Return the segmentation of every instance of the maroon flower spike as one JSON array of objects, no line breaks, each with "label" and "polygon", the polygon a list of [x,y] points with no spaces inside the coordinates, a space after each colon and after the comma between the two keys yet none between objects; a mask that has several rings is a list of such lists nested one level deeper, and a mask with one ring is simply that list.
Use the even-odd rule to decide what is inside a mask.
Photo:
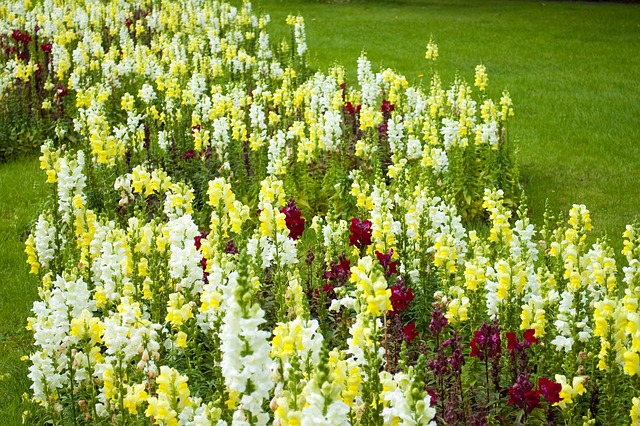
[{"label": "maroon flower spike", "polygon": [[293,200],[289,200],[287,206],[281,209],[281,213],[285,214],[285,219],[286,225],[289,231],[289,238],[295,240],[299,239],[302,234],[304,230],[305,219],[301,215],[301,211],[297,207]]},{"label": "maroon flower spike", "polygon": [[194,240],[194,244],[197,250],[200,250],[201,248],[202,243],[202,239],[207,239],[205,238],[209,235],[208,234],[207,232],[201,232],[200,234],[195,236]]},{"label": "maroon flower spike", "polygon": [[228,254],[239,254],[239,251],[233,239],[230,239],[226,244],[225,249],[225,253]]},{"label": "maroon flower spike", "polygon": [[507,404],[515,405],[523,409],[528,413],[537,408],[541,408],[541,403],[540,398],[541,394],[541,390],[533,390],[533,385],[529,380],[529,374],[521,374],[517,379],[513,386],[509,387],[509,393],[510,397]]},{"label": "maroon flower spike", "polygon": [[191,149],[188,149],[184,151],[183,152],[180,156],[182,159],[187,160],[195,159],[196,155],[195,151]]},{"label": "maroon flower spike", "polygon": [[471,342],[471,352],[470,356],[477,357],[483,361],[485,361],[490,358],[498,359],[501,355],[501,340],[499,327],[495,324],[489,324],[484,322],[478,330],[474,331],[474,336]]},{"label": "maroon flower spike", "polygon": [[395,108],[396,107],[387,100],[383,100],[382,103],[381,108],[381,112],[385,113],[392,112],[393,112]]},{"label": "maroon flower spike", "polygon": [[427,389],[427,392],[430,397],[430,407],[436,406],[438,401],[438,397],[435,391],[431,389]]},{"label": "maroon flower spike", "polygon": [[417,332],[416,331],[416,324],[414,323],[409,323],[403,327],[403,333],[407,341],[411,342],[413,340],[417,337],[419,333]]},{"label": "maroon flower spike", "polygon": [[343,254],[339,256],[338,261],[332,261],[329,270],[325,271],[323,277],[328,280],[333,281],[337,285],[343,285],[350,277],[350,262]]},{"label": "maroon flower spike", "polygon": [[56,95],[57,97],[62,98],[68,95],[68,91],[62,84],[58,84],[56,88]]},{"label": "maroon flower spike", "polygon": [[372,239],[372,222],[368,220],[361,221],[357,218],[353,218],[349,229],[351,233],[349,237],[350,241],[350,245],[357,247],[358,249],[362,249],[362,248],[372,244],[371,237]]},{"label": "maroon flower spike", "polygon": [[386,254],[382,254],[382,253],[376,250],[375,253],[380,263],[384,269],[387,277],[393,274],[397,274],[397,261],[391,261],[394,252],[391,248]]},{"label": "maroon flower spike", "polygon": [[32,39],[30,35],[29,34],[18,29],[16,29],[12,31],[11,37],[16,41],[24,44],[28,44]]},{"label": "maroon flower spike", "polygon": [[524,341],[519,342],[515,333],[511,332],[507,332],[506,335],[508,342],[507,347],[509,351],[517,350],[520,351],[528,348],[533,344],[538,343],[539,339],[535,337],[535,330],[531,329],[527,329],[523,335]]},{"label": "maroon flower spike", "polygon": [[[448,320],[442,312],[440,306],[436,306],[431,315],[431,321],[429,327],[430,332],[434,335],[438,335],[448,324]],[[393,296],[393,290],[392,292],[392,298]]]},{"label": "maroon flower spike", "polygon": [[41,52],[50,53],[52,50],[52,43],[50,42],[46,43],[43,43],[40,47],[40,49],[43,51]]},{"label": "maroon flower spike", "polygon": [[391,295],[390,300],[392,304],[393,309],[390,313],[392,316],[400,313],[408,307],[410,303],[414,298],[414,295],[411,288],[408,289],[406,288],[402,279],[398,279],[396,283],[391,289]]},{"label": "maroon flower spike", "polygon": [[562,389],[562,385],[551,380],[543,377],[538,379],[538,386],[539,390],[546,400],[551,404],[559,402],[563,399],[559,396]]},{"label": "maroon flower spike", "polygon": [[506,335],[508,343],[507,344],[507,349],[510,351],[514,350],[517,346],[518,345],[518,341],[516,336],[515,333],[511,332],[507,332]]},{"label": "maroon flower spike", "polygon": [[529,329],[524,332],[523,337],[525,340],[529,345],[536,344],[539,342],[539,339],[535,337],[535,330],[533,329]]}]

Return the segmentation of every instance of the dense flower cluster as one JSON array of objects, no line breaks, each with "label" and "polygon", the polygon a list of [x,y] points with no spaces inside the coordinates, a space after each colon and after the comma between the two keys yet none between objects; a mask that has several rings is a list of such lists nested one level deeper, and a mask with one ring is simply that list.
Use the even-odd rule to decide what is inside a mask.
[{"label": "dense flower cluster", "polygon": [[[506,130],[514,109],[506,91],[498,102],[489,99],[486,66],[477,66],[474,87],[459,79],[447,90],[434,70],[439,48],[430,40],[425,55],[433,77],[426,93],[390,69],[375,73],[365,55],[358,59],[357,83],[351,83],[339,65],[325,73],[309,70],[303,17],[289,16],[291,38],[273,47],[268,31],[269,16],[255,16],[248,1],[238,7],[212,0],[79,2],[38,2],[10,2],[0,10],[2,43],[11,43],[1,57],[0,96],[10,96],[29,83],[39,86],[39,110],[58,122],[54,138],[42,144],[41,166],[51,187],[50,209],[43,211],[26,241],[27,261],[40,286],[28,327],[34,332],[29,369],[34,410],[53,423],[200,425],[557,424],[621,424],[640,419],[636,377],[640,372],[639,311],[640,225],[630,225],[625,233],[622,273],[606,240],[588,244],[592,223],[587,207],[574,204],[567,218],[536,229],[529,221],[524,203],[515,211],[515,178]],[[470,230],[468,219],[486,219],[486,229]]]}]

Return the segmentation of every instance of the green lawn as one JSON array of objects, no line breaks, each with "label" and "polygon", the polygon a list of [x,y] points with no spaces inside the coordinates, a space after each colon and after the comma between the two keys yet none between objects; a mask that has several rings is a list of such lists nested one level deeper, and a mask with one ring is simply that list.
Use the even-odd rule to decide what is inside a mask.
[{"label": "green lawn", "polygon": [[420,82],[420,74],[429,74],[424,54],[430,36],[439,46],[438,70],[448,85],[457,73],[472,83],[475,65],[483,63],[489,72],[491,96],[496,99],[504,88],[509,89],[516,108],[516,116],[511,127],[511,138],[518,143],[521,174],[534,221],[541,223],[546,198],[555,212],[566,211],[575,203],[584,203],[591,211],[596,230],[608,233],[617,249],[621,248],[621,233],[640,211],[640,194],[636,189],[640,179],[640,4],[520,1],[426,0],[340,2],[257,0],[253,2],[255,9],[270,13],[273,25],[282,36],[288,31],[282,24],[288,13],[304,15],[312,65],[323,70],[336,62],[346,65],[351,81],[355,82],[356,59],[364,49],[373,64],[397,69],[414,82]]},{"label": "green lawn", "polygon": [[[272,14],[272,39],[288,35],[283,21],[289,12],[305,16],[312,66],[325,70],[335,62],[346,65],[351,83],[355,81],[356,60],[363,49],[374,64],[397,69],[417,84],[428,70],[424,55],[426,44],[431,36],[441,48],[438,68],[445,82],[451,82],[457,72],[467,80],[472,80],[475,64],[484,63],[489,71],[491,97],[496,98],[507,87],[517,108],[510,135],[518,141],[521,173],[534,220],[540,222],[546,197],[555,211],[565,211],[574,203],[585,203],[590,208],[596,228],[608,232],[617,248],[621,247],[620,233],[640,210],[640,194],[636,189],[640,174],[640,5],[602,3],[505,1],[419,0],[396,1],[382,0],[332,4],[316,1],[255,0],[254,8]],[[28,352],[29,335],[24,329],[31,304],[36,296],[34,280],[27,275],[23,242],[36,215],[46,188],[36,158],[24,158],[0,166],[0,415],[11,424],[20,424],[20,395],[28,389],[26,365],[18,359]]]},{"label": "green lawn", "polygon": [[27,391],[30,383],[26,376],[28,363],[19,361],[23,355],[28,355],[32,336],[25,328],[32,304],[37,295],[36,279],[29,275],[24,252],[24,242],[30,230],[45,196],[44,173],[39,170],[39,164],[35,156],[16,160],[0,165],[0,239],[0,416],[8,425],[21,424],[21,414],[23,410],[20,404],[22,394]]}]

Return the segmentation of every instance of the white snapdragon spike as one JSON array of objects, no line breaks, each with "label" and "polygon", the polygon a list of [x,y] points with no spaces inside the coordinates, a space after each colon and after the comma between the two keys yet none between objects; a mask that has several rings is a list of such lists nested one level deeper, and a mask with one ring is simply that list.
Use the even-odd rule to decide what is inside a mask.
[{"label": "white snapdragon spike", "polygon": [[573,337],[574,319],[577,312],[574,305],[575,295],[571,291],[566,290],[561,293],[561,300],[558,306],[558,311],[557,318],[554,323],[556,330],[556,337],[550,342],[555,346],[557,350],[563,350],[565,353],[571,351],[575,341]]},{"label": "white snapdragon spike", "polygon": [[266,117],[263,106],[257,103],[252,103],[249,112],[251,127],[250,145],[251,149],[256,150],[260,148],[264,143],[267,137],[267,132]]},{"label": "white snapdragon spike", "polygon": [[78,150],[74,158],[61,157],[59,160],[58,183],[58,208],[61,214],[61,220],[68,224],[71,224],[71,214],[73,209],[72,202],[73,198],[77,195],[84,199],[84,195],[83,191],[86,184],[86,178],[83,173],[84,163],[84,151]]},{"label": "white snapdragon spike", "polygon": [[112,301],[117,301],[126,285],[130,282],[130,270],[131,262],[126,235],[123,230],[115,228],[114,223],[103,227],[98,226],[96,232],[96,238],[91,245],[91,249],[94,260],[91,266],[92,276],[96,286],[96,300],[102,299]]},{"label": "white snapdragon spike", "polygon": [[[74,279],[68,279],[58,276],[52,284],[51,292],[43,294],[43,301],[34,303],[33,312],[35,316],[29,319],[29,324],[34,333],[34,344],[37,349],[30,357],[32,364],[29,368],[29,377],[32,381],[31,387],[35,398],[47,406],[56,398],[57,390],[70,385],[69,363],[72,345],[75,339],[70,335],[71,329],[71,318],[81,317],[85,311],[92,313],[95,309],[95,303],[92,299],[87,285],[82,278]],[[86,377],[86,373],[80,377]]]},{"label": "white snapdragon spike", "polygon": [[382,75],[374,74],[371,69],[371,64],[368,60],[365,55],[361,55],[358,59],[357,64],[358,65],[357,70],[358,81],[361,87],[362,95],[361,103],[363,107],[371,107],[376,105],[378,97],[380,93],[380,89],[379,85],[382,79]]},{"label": "white snapdragon spike", "polygon": [[35,242],[35,248],[38,260],[38,261],[43,268],[48,268],[55,257],[55,252],[57,248],[56,238],[57,230],[53,223],[53,218],[49,215],[41,213],[38,218],[33,235]]},{"label": "white snapdragon spike", "polygon": [[288,161],[285,149],[286,143],[286,135],[282,130],[278,130],[275,135],[269,139],[267,174],[276,176],[285,174],[287,169],[286,165]]},{"label": "white snapdragon spike", "polygon": [[248,416],[253,420],[253,424],[264,425],[268,422],[269,416],[262,408],[263,402],[267,400],[273,385],[271,378],[273,362],[269,356],[270,348],[268,341],[269,333],[258,328],[265,322],[264,312],[259,305],[250,301],[244,294],[250,295],[253,290],[245,267],[244,271],[230,273],[224,288],[224,301],[223,308],[225,312],[220,335],[222,343],[220,348],[223,354],[221,367],[227,389],[240,395],[239,405],[234,414],[234,422],[247,422]]},{"label": "white snapdragon spike", "polygon": [[443,142],[445,150],[449,150],[451,146],[456,146],[459,142],[459,136],[460,130],[459,125],[459,121],[455,119],[445,117],[442,120],[442,127],[440,131],[443,137]]},{"label": "white snapdragon spike", "polygon": [[195,238],[199,233],[197,226],[193,221],[191,215],[184,215],[168,222],[169,236],[169,249],[170,253],[169,262],[169,274],[175,281],[175,287],[176,291],[187,291],[194,295],[201,293],[203,284],[202,279],[202,269],[200,263],[202,256],[195,246]]},{"label": "white snapdragon spike", "polygon": [[350,407],[338,398],[340,390],[339,386],[328,382],[319,383],[319,378],[315,377],[306,384],[303,392],[306,402],[300,415],[301,419],[300,424],[306,426],[313,426],[317,425],[330,426],[352,425],[349,417],[350,411]]},{"label": "white snapdragon spike", "polygon": [[229,135],[230,127],[227,117],[221,117],[213,120],[212,125],[213,129],[211,135],[211,145],[217,155],[219,160],[223,162],[227,160],[228,154],[228,146],[230,142],[230,133]]},{"label": "white snapdragon spike", "polygon": [[399,159],[405,156],[407,148],[404,144],[404,124],[402,120],[402,116],[398,115],[398,116],[390,118],[388,122],[388,128],[387,132],[388,136],[388,141],[392,155],[396,158]]},{"label": "white snapdragon spike", "polygon": [[204,284],[202,293],[200,296],[200,303],[199,312],[196,316],[198,325],[203,331],[215,330],[217,323],[222,319],[224,312],[220,310],[223,303],[223,292],[224,272],[219,265],[214,264],[209,267],[208,283]]},{"label": "white snapdragon spike", "polygon": [[537,243],[532,239],[536,234],[533,224],[528,223],[528,220],[517,220],[513,229],[513,238],[510,245],[510,252],[513,259],[523,259],[527,264],[531,264],[537,261],[539,252]]}]

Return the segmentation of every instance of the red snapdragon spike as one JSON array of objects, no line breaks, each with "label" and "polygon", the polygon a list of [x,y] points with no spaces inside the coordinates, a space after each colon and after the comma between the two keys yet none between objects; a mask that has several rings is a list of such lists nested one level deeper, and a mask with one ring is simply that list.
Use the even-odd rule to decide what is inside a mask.
[{"label": "red snapdragon spike", "polygon": [[521,374],[516,380],[516,382],[509,389],[509,397],[508,404],[515,405],[529,412],[536,408],[541,408],[541,403],[540,398],[541,394],[541,390],[533,390],[533,385],[529,380],[529,374]]},{"label": "red snapdragon spike", "polygon": [[438,401],[438,397],[435,391],[431,389],[427,389],[427,392],[430,397],[430,407],[436,406]]},{"label": "red snapdragon spike", "polygon": [[377,129],[378,130],[378,134],[380,138],[386,138],[388,135],[388,125],[384,123],[382,124],[380,124]]},{"label": "red snapdragon spike", "polygon": [[68,92],[68,91],[62,84],[58,84],[56,88],[56,95],[60,98],[67,96]]},{"label": "red snapdragon spike", "polygon": [[515,333],[511,332],[507,332],[506,335],[508,343],[507,345],[507,349],[511,351],[515,349],[517,347],[518,343],[517,337],[516,337]]},{"label": "red snapdragon spike", "polygon": [[398,314],[405,310],[409,306],[410,302],[414,299],[414,295],[411,288],[408,289],[406,288],[402,279],[399,279],[395,285],[391,289],[391,295],[390,300],[392,304],[393,309],[390,313],[391,316]]},{"label": "red snapdragon spike", "polygon": [[305,219],[301,215],[301,211],[297,207],[294,201],[290,200],[287,205],[287,206],[281,209],[281,213],[285,214],[285,219],[286,225],[289,231],[289,238],[295,240],[299,239],[302,234],[304,230]]},{"label": "red snapdragon spike", "polygon": [[525,340],[529,345],[536,344],[539,342],[539,339],[535,337],[535,330],[533,329],[529,329],[524,332],[523,337]]},{"label": "red snapdragon spike", "polygon": [[332,261],[330,265],[330,269],[326,270],[323,276],[325,279],[333,281],[337,285],[344,285],[350,276],[350,261],[346,258],[344,254],[341,254],[337,261]]},{"label": "red snapdragon spike", "polygon": [[191,149],[188,149],[184,151],[180,156],[182,159],[187,160],[193,159],[197,156],[196,155],[195,151]]},{"label": "red snapdragon spike", "polygon": [[333,287],[331,283],[328,283],[324,285],[322,290],[326,293],[328,294],[329,293],[333,290]]},{"label": "red snapdragon spike", "polygon": [[357,247],[358,249],[362,249],[362,248],[372,244],[371,237],[372,239],[372,222],[368,220],[361,221],[357,218],[353,218],[349,229],[351,233],[349,237],[350,241],[350,245]]},{"label": "red snapdragon spike", "polygon": [[483,361],[490,359],[498,359],[501,355],[501,342],[499,326],[495,323],[488,323],[484,322],[478,330],[474,331],[474,336],[471,342],[471,356],[477,357]]},{"label": "red snapdragon spike", "polygon": [[12,31],[11,37],[16,41],[24,44],[28,44],[32,39],[30,35],[29,34],[18,29],[16,29]]},{"label": "red snapdragon spike", "polygon": [[410,342],[415,339],[418,335],[419,334],[416,330],[416,324],[414,323],[409,323],[403,327],[403,333],[406,339]]},{"label": "red snapdragon spike", "polygon": [[470,343],[471,347],[471,351],[470,356],[473,357],[480,357],[481,359],[484,357],[480,350],[481,347],[484,347],[484,342],[485,338],[479,329],[474,332],[474,336]]},{"label": "red snapdragon spike", "polygon": [[392,104],[387,100],[383,100],[381,106],[381,112],[385,113],[392,112],[393,112],[395,108],[396,107]]},{"label": "red snapdragon spike", "polygon": [[48,42],[49,43],[43,43],[40,47],[40,49],[43,51],[41,52],[50,53],[52,50],[52,43]]},{"label": "red snapdragon spike", "polygon": [[208,233],[207,232],[203,232],[198,235],[195,236],[194,240],[194,244],[197,250],[199,250],[201,249],[202,239],[206,238],[208,235]]},{"label": "red snapdragon spike", "polygon": [[538,379],[538,386],[539,390],[546,400],[551,404],[556,403],[561,401],[560,393],[562,389],[562,385],[551,380],[543,377]]},{"label": "red snapdragon spike", "polygon": [[397,261],[391,261],[394,252],[391,248],[386,254],[384,254],[376,250],[375,253],[378,260],[385,271],[386,277],[397,273]]},{"label": "red snapdragon spike", "polygon": [[349,115],[354,116],[355,116],[356,112],[356,109],[351,102],[346,102],[345,107],[345,108]]}]

